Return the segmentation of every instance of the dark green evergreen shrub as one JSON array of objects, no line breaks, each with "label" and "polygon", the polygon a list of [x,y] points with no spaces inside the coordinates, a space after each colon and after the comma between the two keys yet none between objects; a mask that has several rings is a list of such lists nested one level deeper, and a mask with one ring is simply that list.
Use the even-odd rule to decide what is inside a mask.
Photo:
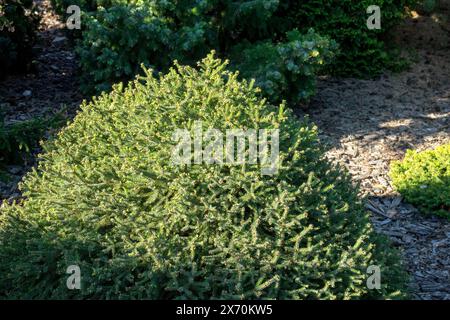
[{"label": "dark green evergreen shrub", "polygon": [[14,72],[23,72],[27,71],[31,68],[32,56],[32,49],[36,36],[36,31],[39,18],[37,13],[34,8],[33,0],[0,0],[0,79],[4,77],[9,73]]},{"label": "dark green evergreen shrub", "polygon": [[[303,28],[313,27],[319,34],[328,36],[337,41],[341,49],[340,53],[330,69],[335,74],[347,76],[368,77],[375,76],[387,68],[394,68],[406,64],[398,56],[398,52],[391,50],[386,43],[387,33],[405,17],[405,6],[416,4],[416,0],[363,0],[359,1],[349,0],[311,0],[307,1],[288,0],[280,2],[280,10],[275,14],[289,21],[284,23],[284,28],[290,29],[294,27]],[[366,12],[367,8],[372,5],[378,5],[381,10],[381,30],[368,30],[367,25],[367,20],[369,16]],[[282,21],[279,25],[283,25]]]},{"label": "dark green evergreen shrub", "polygon": [[[335,74],[365,77],[375,76],[386,68],[397,69],[404,67],[406,62],[395,55],[399,53],[387,48],[385,41],[387,32],[403,18],[405,5],[413,4],[416,0],[369,0],[359,1],[315,0],[304,2],[293,0],[282,1],[276,0],[239,0],[172,1],[138,0],[134,1],[120,0],[98,0],[92,1],[80,0],[82,6],[87,11],[95,11],[98,5],[104,7],[100,12],[90,12],[83,30],[83,39],[80,43],[81,64],[85,75],[87,87],[95,87],[96,92],[110,88],[111,84],[123,79],[129,79],[138,69],[140,62],[160,70],[165,70],[175,58],[184,63],[193,63],[206,54],[210,49],[216,49],[222,57],[229,57],[235,47],[246,47],[246,55],[250,58],[260,52],[263,47],[269,44],[287,43],[286,33],[296,28],[303,32],[313,27],[318,33],[336,40],[341,48],[336,60],[328,70]],[[368,30],[367,25],[368,14],[365,12],[370,5],[380,5],[382,15],[382,30]],[[259,77],[272,70],[281,68],[278,57],[268,66],[241,58],[240,63],[257,65],[248,74],[255,73]],[[272,90],[288,86],[281,77],[278,83],[275,78],[257,79],[259,83],[274,83]],[[289,92],[290,98],[302,96],[302,92]],[[283,96],[285,91],[270,93],[270,96]],[[298,82],[313,83],[312,79]],[[64,0],[54,0],[65,5]],[[261,42],[265,43],[261,48]]]},{"label": "dark green evergreen shrub", "polygon": [[[199,66],[200,70],[178,66],[156,79],[151,70],[124,90],[120,84],[109,94],[103,94],[89,104],[85,103],[74,121],[59,134],[57,139],[47,143],[38,168],[27,175],[21,187],[26,200],[3,208],[0,218],[0,296],[11,298],[98,298],[205,299],[228,298],[329,299],[392,298],[403,296],[404,274],[395,253],[374,232],[348,175],[325,160],[314,127],[298,119],[282,105],[274,108],[260,98],[251,83],[238,80],[238,74],[226,72],[226,65],[210,55]],[[202,165],[178,166],[171,163],[174,131],[179,128],[192,129],[194,120],[202,121],[204,128],[215,128],[221,131],[238,128],[280,129],[280,167],[277,175],[262,176],[259,165]],[[65,271],[72,264],[81,268],[81,290],[67,290]],[[381,290],[368,290],[366,285],[368,265],[378,265],[382,272]]]},{"label": "dark green evergreen shrub", "polygon": [[234,48],[231,58],[235,69],[239,71],[242,77],[246,79],[256,79],[256,85],[262,89],[264,96],[272,101],[279,102],[286,98],[292,105],[306,101],[315,94],[316,83],[316,75],[321,69],[325,65],[332,61],[337,51],[337,46],[335,42],[324,37],[319,36],[312,29],[306,34],[302,36],[297,29],[287,33],[287,42],[275,44],[271,42],[263,42],[259,44],[239,45]]},{"label": "dark green evergreen shrub", "polygon": [[[176,9],[150,8],[143,6],[117,6],[106,9],[100,9],[85,19],[85,30],[78,50],[87,88],[94,83],[97,92],[109,89],[114,82],[125,81],[139,72],[140,63],[158,70],[167,70],[170,62],[176,59],[185,64],[194,64],[197,59],[204,56],[209,48],[228,47],[227,42],[222,40],[220,28],[214,27],[201,15],[178,17]],[[335,56],[336,46],[335,42],[316,34],[310,30],[305,36],[296,31],[289,32],[284,42],[265,41],[253,43],[247,40],[221,53],[230,57],[234,68],[241,71],[242,76],[248,79],[255,78],[266,96],[272,103],[287,99],[294,104],[306,100],[314,93],[316,73]],[[175,20],[184,21],[179,28]],[[155,10],[164,14],[156,16]]]},{"label": "dark green evergreen shrub", "polygon": [[444,217],[450,218],[450,144],[446,144],[431,150],[419,152],[408,150],[405,157],[402,161],[393,162],[391,166],[391,176],[393,183],[396,188],[405,198],[409,202],[419,207],[425,214],[434,213]]},{"label": "dark green evergreen shrub", "polygon": [[176,59],[187,64],[193,64],[209,52],[215,39],[206,20],[193,13],[194,9],[188,10],[189,14],[183,12],[187,9],[186,5],[176,4],[171,1],[162,2],[154,1],[125,5],[120,4],[116,1],[106,9],[99,7],[97,12],[83,15],[84,29],[77,51],[79,55],[84,78],[84,90],[89,91],[94,85],[94,92],[98,93],[110,89],[113,83],[131,79],[141,70],[140,63],[159,71],[167,70],[172,61]]},{"label": "dark green evergreen shrub", "polygon": [[108,9],[99,9],[95,15],[83,15],[84,29],[82,42],[77,51],[80,57],[83,74],[87,90],[93,83],[97,92],[109,90],[112,83],[130,79],[137,74],[141,63],[148,67],[152,66],[161,68],[168,65],[168,59],[165,48],[169,46],[172,35],[172,30],[168,28],[165,22],[158,18],[151,16],[146,8],[128,6],[115,6]]}]

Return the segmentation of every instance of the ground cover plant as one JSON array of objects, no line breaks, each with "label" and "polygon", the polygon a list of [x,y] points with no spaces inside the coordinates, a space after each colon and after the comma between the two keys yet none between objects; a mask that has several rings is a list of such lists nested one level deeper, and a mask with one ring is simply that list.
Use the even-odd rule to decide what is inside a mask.
[{"label": "ground cover plant", "polygon": [[[373,231],[368,217],[347,174],[324,158],[323,150],[318,141],[317,129],[306,121],[297,119],[285,105],[273,106],[261,98],[251,82],[240,81],[238,74],[229,72],[225,63],[209,55],[196,69],[177,65],[166,74],[155,77],[151,70],[125,88],[118,84],[110,94],[104,94],[83,105],[75,120],[59,133],[57,139],[47,142],[38,167],[27,175],[21,186],[25,199],[19,203],[4,206],[0,219],[0,295],[4,298],[75,298],[232,299],[332,299],[399,298],[405,296],[405,275],[395,251]],[[280,133],[280,164],[277,175],[261,175],[260,165],[176,165],[171,162],[174,131],[179,128],[193,129],[194,121],[202,121],[204,128],[223,130],[235,128],[278,129]],[[71,265],[78,265],[82,273],[81,290],[67,290],[65,270]],[[367,268],[374,265],[384,270],[380,290],[369,290],[366,284]]]}]

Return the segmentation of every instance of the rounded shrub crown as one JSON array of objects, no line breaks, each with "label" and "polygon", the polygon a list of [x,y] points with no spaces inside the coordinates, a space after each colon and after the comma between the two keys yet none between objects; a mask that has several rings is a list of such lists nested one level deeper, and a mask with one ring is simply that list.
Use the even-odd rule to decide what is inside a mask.
[{"label": "rounded shrub crown", "polygon": [[[226,65],[211,54],[200,63],[198,69],[176,65],[168,74],[155,78],[150,71],[124,89],[118,84],[110,94],[105,94],[82,106],[82,112],[51,142],[47,143],[39,167],[27,176],[22,185],[25,201],[4,208],[0,218],[0,294],[9,297],[46,298],[104,298],[215,299],[219,298],[340,299],[401,296],[403,276],[397,257],[372,230],[368,219],[346,175],[323,159],[315,128],[294,118],[283,106],[274,107],[261,100],[252,84],[238,79],[237,73],[226,72]],[[279,166],[277,174],[262,176],[259,164],[229,165],[207,164],[174,165],[171,160],[174,145],[173,134],[178,129],[193,130],[194,121],[202,121],[203,129],[279,129]],[[381,290],[369,290],[366,284],[367,268],[372,265],[379,266],[382,273]],[[81,273],[81,290],[67,290],[67,266],[79,265]]]}]

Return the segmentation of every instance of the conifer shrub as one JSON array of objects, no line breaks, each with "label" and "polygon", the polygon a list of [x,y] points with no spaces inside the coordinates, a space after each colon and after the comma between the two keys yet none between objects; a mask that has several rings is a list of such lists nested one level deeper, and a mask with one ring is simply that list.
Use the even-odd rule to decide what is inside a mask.
[{"label": "conifer shrub", "polygon": [[[386,68],[396,70],[403,68],[407,63],[403,60],[398,58],[398,50],[388,43],[388,36],[393,27],[400,23],[406,16],[405,7],[415,5],[418,0],[364,0],[360,1],[348,0],[311,0],[307,1],[288,0],[280,2],[279,10],[274,15],[282,17],[287,21],[279,25],[289,29],[293,27],[301,28],[313,28],[320,34],[334,39],[340,45],[341,49],[336,59],[330,67],[329,72],[342,76],[371,77],[378,75]],[[367,20],[370,15],[366,13],[368,6],[376,5],[380,7],[381,17],[381,29],[374,29],[370,30],[367,26]]]},{"label": "conifer shrub", "polygon": [[[239,81],[238,74],[226,71],[226,64],[210,55],[199,64],[199,69],[177,65],[167,74],[156,78],[151,70],[128,86],[116,85],[110,94],[103,94],[90,103],[83,103],[81,111],[70,125],[61,131],[56,139],[47,143],[38,168],[28,174],[21,185],[25,201],[4,207],[0,216],[0,296],[11,298],[86,298],[215,299],[319,299],[397,298],[403,296],[404,273],[395,252],[374,231],[347,174],[325,160],[315,127],[298,119],[282,105],[275,108],[259,97],[258,91],[251,82]],[[183,166],[172,164],[171,157],[175,143],[172,137],[177,128],[192,130],[194,121],[202,121],[204,127],[223,131],[236,128],[279,129],[280,155],[278,175],[261,175],[259,164],[219,165],[192,164]],[[379,266],[382,273],[381,290],[369,290],[366,285],[367,269],[371,265]],[[72,265],[80,266],[81,290],[68,290],[66,268]]]},{"label": "conifer shrub", "polygon": [[169,45],[172,37],[172,31],[163,20],[150,15],[147,9],[133,6],[115,6],[108,9],[101,8],[93,15],[84,15],[84,28],[83,37],[76,51],[80,57],[84,88],[87,92],[93,88],[95,92],[109,91],[113,83],[131,79],[141,70],[140,64],[144,64],[146,67],[161,68],[167,67],[169,57],[163,53]]},{"label": "conifer shrub", "polygon": [[[93,92],[109,91],[113,83],[127,80],[139,73],[141,63],[148,67],[161,71],[166,71],[174,59],[186,64],[195,64],[196,60],[206,55],[210,48],[219,46],[219,34],[214,32],[209,23],[200,19],[194,19],[195,23],[178,27],[164,15],[157,15],[147,7],[131,5],[116,5],[107,9],[99,8],[95,14],[85,15],[85,30],[77,50],[80,57],[84,80],[84,89],[89,92],[94,84]],[[225,55],[229,55],[232,62],[232,68],[241,72],[242,77],[249,79],[256,79],[256,83],[271,102],[280,102],[285,98],[294,104],[307,101],[314,93],[316,73],[332,60],[338,47],[335,42],[310,30],[305,34],[293,30],[287,33],[285,42],[266,41],[255,43],[245,41],[229,49]]]},{"label": "conifer shrub", "polygon": [[36,32],[39,20],[39,17],[32,0],[0,0],[0,79],[4,78],[7,74],[14,72],[24,72],[30,70],[32,65],[32,55],[33,57],[32,47],[36,38]]},{"label": "conifer shrub", "polygon": [[256,79],[256,84],[271,102],[281,102],[284,98],[292,105],[307,101],[315,94],[316,84],[316,75],[322,68],[333,60],[338,50],[336,42],[326,37],[319,36],[312,28],[305,35],[295,29],[287,33],[287,41],[281,43],[263,42],[255,44],[237,45],[233,50],[231,57],[235,69],[239,71],[243,79]]},{"label": "conifer shrub", "polygon": [[390,173],[394,186],[404,197],[409,202],[420,208],[423,213],[428,214],[433,213],[450,219],[450,144],[446,144],[438,147],[436,149],[419,152],[408,150],[405,157],[402,161],[396,161],[392,163]]},{"label": "conifer shrub", "polygon": [[[184,64],[193,64],[213,48],[223,57],[231,58],[235,47],[246,47],[247,56],[251,57],[270,43],[276,46],[289,43],[286,33],[296,28],[303,34],[312,27],[320,35],[335,40],[341,48],[326,71],[335,74],[347,76],[370,77],[377,75],[387,68],[395,70],[405,67],[407,61],[398,58],[398,52],[386,44],[387,33],[405,16],[405,6],[414,4],[417,0],[374,0],[354,1],[316,0],[308,1],[250,0],[177,1],[135,0],[77,0],[73,3],[68,0],[53,0],[64,16],[68,4],[79,4],[85,12],[83,19],[83,30],[71,34],[81,34],[82,39],[79,43],[80,61],[84,76],[84,89],[92,93],[110,89],[111,85],[118,81],[132,79],[141,63],[164,72],[175,58]],[[281,67],[278,59],[269,62],[269,68],[257,61],[245,61],[241,58],[239,63],[256,65],[258,84],[274,85],[268,91],[291,86],[285,83],[285,75],[278,80],[273,77],[272,69]],[[380,30],[369,30],[367,26],[367,7],[377,4],[381,9],[382,26]],[[301,96],[305,92],[289,92],[290,98]],[[272,92],[268,96],[284,95],[284,92]],[[260,78],[268,72],[269,79]],[[314,81],[299,81],[308,85]]]}]

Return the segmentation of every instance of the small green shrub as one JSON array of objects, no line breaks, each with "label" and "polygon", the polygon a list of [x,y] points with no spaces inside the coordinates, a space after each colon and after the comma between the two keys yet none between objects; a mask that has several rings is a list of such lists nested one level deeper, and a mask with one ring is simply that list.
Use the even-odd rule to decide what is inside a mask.
[{"label": "small green shrub", "polygon": [[169,45],[172,37],[172,32],[163,21],[150,15],[147,9],[129,6],[115,6],[108,9],[100,8],[95,15],[87,15],[83,16],[86,30],[83,34],[81,45],[76,49],[79,55],[84,78],[87,85],[84,89],[89,90],[93,83],[97,92],[109,90],[114,82],[128,80],[138,73],[141,63],[148,67],[155,67],[160,68],[167,66],[168,60],[167,54],[162,54]]},{"label": "small green shrub", "polygon": [[60,114],[54,116],[45,118],[39,117],[28,120],[5,124],[3,117],[0,113],[0,164],[14,163],[21,162],[26,156],[30,152],[31,148],[36,147],[41,139],[47,131],[61,126],[64,120]]},{"label": "small green shrub", "polygon": [[36,36],[36,32],[39,19],[37,12],[34,9],[33,0],[0,0],[0,79],[4,77],[9,73],[14,71],[23,72],[27,71],[31,68],[32,56],[32,49]]},{"label": "small green shrub", "polygon": [[[326,299],[394,298],[403,296],[404,275],[397,256],[372,229],[369,219],[347,175],[324,159],[315,128],[295,118],[291,110],[266,104],[251,83],[238,81],[238,74],[226,71],[226,65],[210,55],[199,66],[200,70],[178,66],[156,79],[150,71],[124,89],[119,85],[109,94],[102,95],[89,104],[85,103],[74,121],[60,133],[57,139],[47,143],[38,168],[27,175],[21,187],[26,200],[18,204],[7,205],[0,216],[0,295],[9,298],[89,298],[211,299],[230,298]],[[203,121],[203,128],[215,128],[221,131],[238,128],[280,129],[280,167],[277,175],[262,176],[259,165],[202,165],[178,166],[171,163],[174,131],[179,128],[192,129],[194,120]],[[377,264],[382,270],[381,290],[370,290],[366,288],[367,268]],[[81,290],[68,290],[66,268],[77,264],[81,270]]]},{"label": "small green shrub", "polygon": [[450,143],[436,148],[435,150],[430,150],[419,153],[408,149],[405,158],[401,161],[392,162],[390,174],[395,187],[405,198],[409,202],[417,206],[426,214],[434,213],[444,217],[450,218]]},{"label": "small green shrub", "polygon": [[177,28],[174,21],[168,21],[165,17],[161,17],[148,7],[131,5],[117,5],[106,9],[100,8],[93,14],[84,16],[85,26],[85,31],[77,49],[85,81],[84,91],[90,91],[94,84],[94,92],[109,91],[113,83],[131,80],[141,69],[140,64],[159,70],[167,70],[171,62],[176,59],[184,63],[194,63],[199,58],[206,55],[209,50],[209,46],[205,44],[208,36],[208,25],[200,20],[191,26],[183,25]]},{"label": "small green shrub", "polygon": [[337,51],[337,46],[335,42],[324,37],[319,36],[312,29],[305,35],[301,35],[297,29],[287,33],[287,43],[274,44],[271,42],[263,42],[259,44],[239,45],[234,48],[231,58],[235,69],[239,71],[242,77],[246,79],[256,79],[256,86],[261,88],[264,95],[272,102],[280,102],[285,98],[293,105],[306,101],[315,94],[316,84],[316,74],[327,64],[332,61]]}]

